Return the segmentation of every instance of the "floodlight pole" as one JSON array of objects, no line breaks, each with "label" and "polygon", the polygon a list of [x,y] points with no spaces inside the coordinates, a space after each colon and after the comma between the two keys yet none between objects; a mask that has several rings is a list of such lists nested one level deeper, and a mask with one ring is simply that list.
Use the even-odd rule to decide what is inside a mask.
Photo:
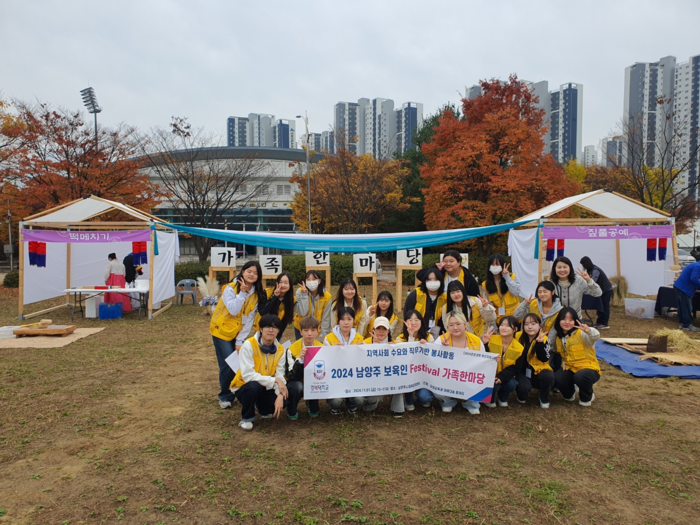
[{"label": "floodlight pole", "polygon": [[310,181],[310,159],[309,144],[310,140],[309,138],[308,117],[308,113],[309,112],[305,111],[305,116],[297,115],[297,118],[302,118],[305,123],[305,128],[306,136],[305,134],[306,146],[305,150],[306,156],[307,187],[308,209],[308,233],[312,233],[311,206],[311,201],[310,194],[311,190]]},{"label": "floodlight pole", "polygon": [[95,147],[97,152],[98,146],[97,114],[103,110],[98,104],[94,90],[91,86],[80,91],[82,98],[83,102],[89,113],[94,114],[95,138]]}]

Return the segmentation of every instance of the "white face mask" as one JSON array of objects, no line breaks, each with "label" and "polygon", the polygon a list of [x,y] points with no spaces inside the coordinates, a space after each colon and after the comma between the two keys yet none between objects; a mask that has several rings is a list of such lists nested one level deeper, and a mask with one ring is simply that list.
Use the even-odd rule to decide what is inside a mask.
[{"label": "white face mask", "polygon": [[430,281],[426,282],[426,288],[430,291],[437,291],[440,287],[440,282],[438,281]]},{"label": "white face mask", "polygon": [[501,266],[490,266],[489,269],[492,274],[496,275],[502,273],[503,270]]},{"label": "white face mask", "polygon": [[319,282],[317,281],[307,281],[306,284],[307,289],[310,291],[316,291],[319,285]]}]

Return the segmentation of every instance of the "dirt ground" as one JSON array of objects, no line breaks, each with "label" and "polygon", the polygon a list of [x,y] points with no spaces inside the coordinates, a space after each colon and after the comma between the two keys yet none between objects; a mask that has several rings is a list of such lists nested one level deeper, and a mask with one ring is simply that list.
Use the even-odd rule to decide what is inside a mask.
[{"label": "dirt ground", "polygon": [[[239,430],[240,405],[224,411],[217,406],[217,368],[206,317],[198,306],[175,306],[153,321],[137,321],[132,313],[124,320],[76,320],[79,327],[107,326],[106,330],[60,349],[0,350],[0,523],[31,524],[133,523],[138,524],[202,523],[314,524],[337,523],[608,524],[699,524],[700,382],[676,379],[636,379],[605,364],[592,407],[584,408],[555,396],[549,410],[540,409],[534,396],[524,406],[514,402],[508,408],[484,409],[477,417],[460,410],[448,414],[420,407],[395,421],[384,402],[375,414],[331,417],[325,405],[320,418],[310,421],[302,405],[299,420],[257,421],[252,433]],[[606,336],[645,336],[662,326],[677,327],[676,320],[637,320],[628,318],[616,307]],[[16,324],[16,290],[0,289],[0,324]],[[70,322],[69,309],[49,314],[56,324]]]}]

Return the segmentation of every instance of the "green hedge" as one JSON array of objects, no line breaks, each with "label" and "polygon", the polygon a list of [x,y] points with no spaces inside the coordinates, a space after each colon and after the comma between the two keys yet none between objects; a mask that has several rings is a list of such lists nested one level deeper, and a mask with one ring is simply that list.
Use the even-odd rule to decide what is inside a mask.
[{"label": "green hedge", "polygon": [[5,275],[3,282],[3,286],[7,288],[19,288],[19,274],[18,270],[13,270]]}]

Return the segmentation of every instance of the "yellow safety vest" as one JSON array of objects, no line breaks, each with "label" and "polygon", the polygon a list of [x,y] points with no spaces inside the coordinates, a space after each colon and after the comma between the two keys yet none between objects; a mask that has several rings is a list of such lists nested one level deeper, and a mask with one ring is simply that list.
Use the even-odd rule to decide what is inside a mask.
[{"label": "yellow safety vest", "polygon": [[[362,305],[362,299],[361,301],[361,306],[355,314],[355,318],[353,328],[357,329],[358,328],[364,313]],[[330,308],[335,308],[337,301],[333,301],[332,307]],[[337,315],[337,310],[336,313]]]},{"label": "yellow safety vest", "polygon": [[[298,359],[302,350],[304,346],[303,339],[299,339],[290,346],[289,349],[290,352],[294,358],[294,359]],[[313,344],[310,346],[323,346],[323,343],[319,342],[318,340],[314,340]]]},{"label": "yellow safety vest", "polygon": [[[325,337],[331,345],[342,345],[339,338],[334,334],[336,333],[331,332]],[[355,337],[353,339],[349,344],[355,345],[358,344],[362,344],[364,341],[361,335],[356,333]]]},{"label": "yellow safety vest", "polygon": [[229,283],[223,287],[220,299],[216,306],[210,322],[209,330],[211,335],[226,341],[231,341],[237,336],[242,327],[242,318],[247,315],[256,310],[258,303],[258,298],[257,293],[253,292],[246,300],[240,312],[234,316],[230,314],[223,301],[223,295],[226,288],[232,286],[237,295],[240,291],[238,283]]},{"label": "yellow safety vest", "polygon": [[[527,349],[527,358],[528,362],[533,369],[535,375],[539,374],[541,371],[546,370],[553,371],[549,363],[550,362],[543,362],[538,359],[536,352],[533,351],[535,343],[536,345],[536,340],[533,340]],[[521,331],[516,333],[515,337],[519,342],[523,334],[523,331]],[[548,338],[545,334],[544,339],[545,344]]]},{"label": "yellow safety vest", "polygon": [[[467,299],[470,305],[471,318],[467,319],[472,330],[475,335],[480,336],[484,333],[485,324],[479,310],[478,303],[479,299],[468,295]],[[439,312],[436,312],[436,325],[442,317],[446,317],[447,313],[446,309],[448,305],[444,305]],[[462,311],[464,314],[464,309]]]},{"label": "yellow safety vest", "polygon": [[[258,342],[254,336],[246,340],[251,344],[253,351],[254,368],[256,372],[262,375],[273,377],[275,376],[277,366],[279,361],[285,353],[284,347],[275,340],[277,350],[274,355],[263,353]],[[246,383],[242,378],[240,367],[231,384],[230,388],[240,388]]]},{"label": "yellow safety vest", "polygon": [[[262,316],[258,313],[256,313],[253,328],[253,333],[259,332],[259,322]],[[281,319],[283,319],[285,314],[285,310],[284,303],[281,301],[278,308],[277,316]],[[271,298],[274,292],[275,288],[271,287],[265,289],[268,301]],[[297,302],[296,301],[296,297],[293,296],[293,303]],[[290,290],[286,293],[292,293],[292,290]]]},{"label": "yellow safety vest", "polygon": [[[556,315],[548,317],[545,321],[544,319],[544,324],[542,329],[544,333],[548,334],[551,330],[553,326],[557,316]],[[542,319],[542,315],[538,307],[537,298],[530,303],[529,313],[535,314]]]},{"label": "yellow safety vest", "polygon": [[[325,291],[323,296],[318,298],[316,304],[315,308],[312,313],[307,314],[307,316],[312,315],[317,318],[321,322],[322,320],[323,312],[326,306],[330,301],[332,297],[328,291]],[[295,314],[294,321],[294,327],[300,331],[300,323],[302,316],[298,314]],[[308,298],[309,302],[309,306],[308,311],[311,312],[313,305],[312,298],[309,292]]]},{"label": "yellow safety vest", "polygon": [[[366,338],[371,336],[371,333],[374,327],[374,322],[377,317],[375,313],[370,319],[363,335]],[[392,316],[390,320],[389,321],[390,327],[389,331],[391,332],[391,326],[394,322],[398,320],[397,316],[393,313]]]},{"label": "yellow safety vest", "polygon": [[[487,291],[489,300],[493,304],[496,309],[497,315],[497,324],[504,316],[512,316],[519,303],[519,298],[515,296],[508,290],[505,295],[502,295],[499,288],[497,286],[497,292],[492,294]],[[505,315],[498,315],[498,309],[503,306],[505,309]],[[482,282],[482,286],[486,291],[486,281]],[[511,278],[515,279],[515,274],[511,274]]]},{"label": "yellow safety vest", "polygon": [[[467,339],[467,349],[474,351],[481,351],[481,339],[477,336],[469,332],[465,332]],[[448,342],[447,346],[452,346],[452,335],[448,333],[443,335],[440,339]]]},{"label": "yellow safety vest", "polygon": [[[423,293],[423,292],[418,286],[415,290],[416,296],[416,304],[415,309],[419,312],[424,318],[426,314],[427,300],[427,294]],[[436,300],[437,302],[435,310],[436,317],[442,308],[442,306],[446,304],[446,293],[443,293],[438,296]]]},{"label": "yellow safety vest", "polygon": [[561,354],[563,358],[563,369],[570,370],[575,373],[582,369],[591,369],[600,373],[600,368],[595,349],[589,346],[585,343],[581,334],[581,330],[577,329],[574,333],[567,337],[567,341],[566,348],[563,348],[562,341],[558,336],[556,340],[557,352]]},{"label": "yellow safety vest", "polygon": [[514,335],[514,337],[509,346],[504,353],[503,348],[502,337],[499,335],[492,335],[488,346],[489,348],[489,352],[501,355],[501,359],[499,360],[496,374],[500,373],[504,369],[513,366],[523,353],[524,349],[523,345],[518,342]]}]

